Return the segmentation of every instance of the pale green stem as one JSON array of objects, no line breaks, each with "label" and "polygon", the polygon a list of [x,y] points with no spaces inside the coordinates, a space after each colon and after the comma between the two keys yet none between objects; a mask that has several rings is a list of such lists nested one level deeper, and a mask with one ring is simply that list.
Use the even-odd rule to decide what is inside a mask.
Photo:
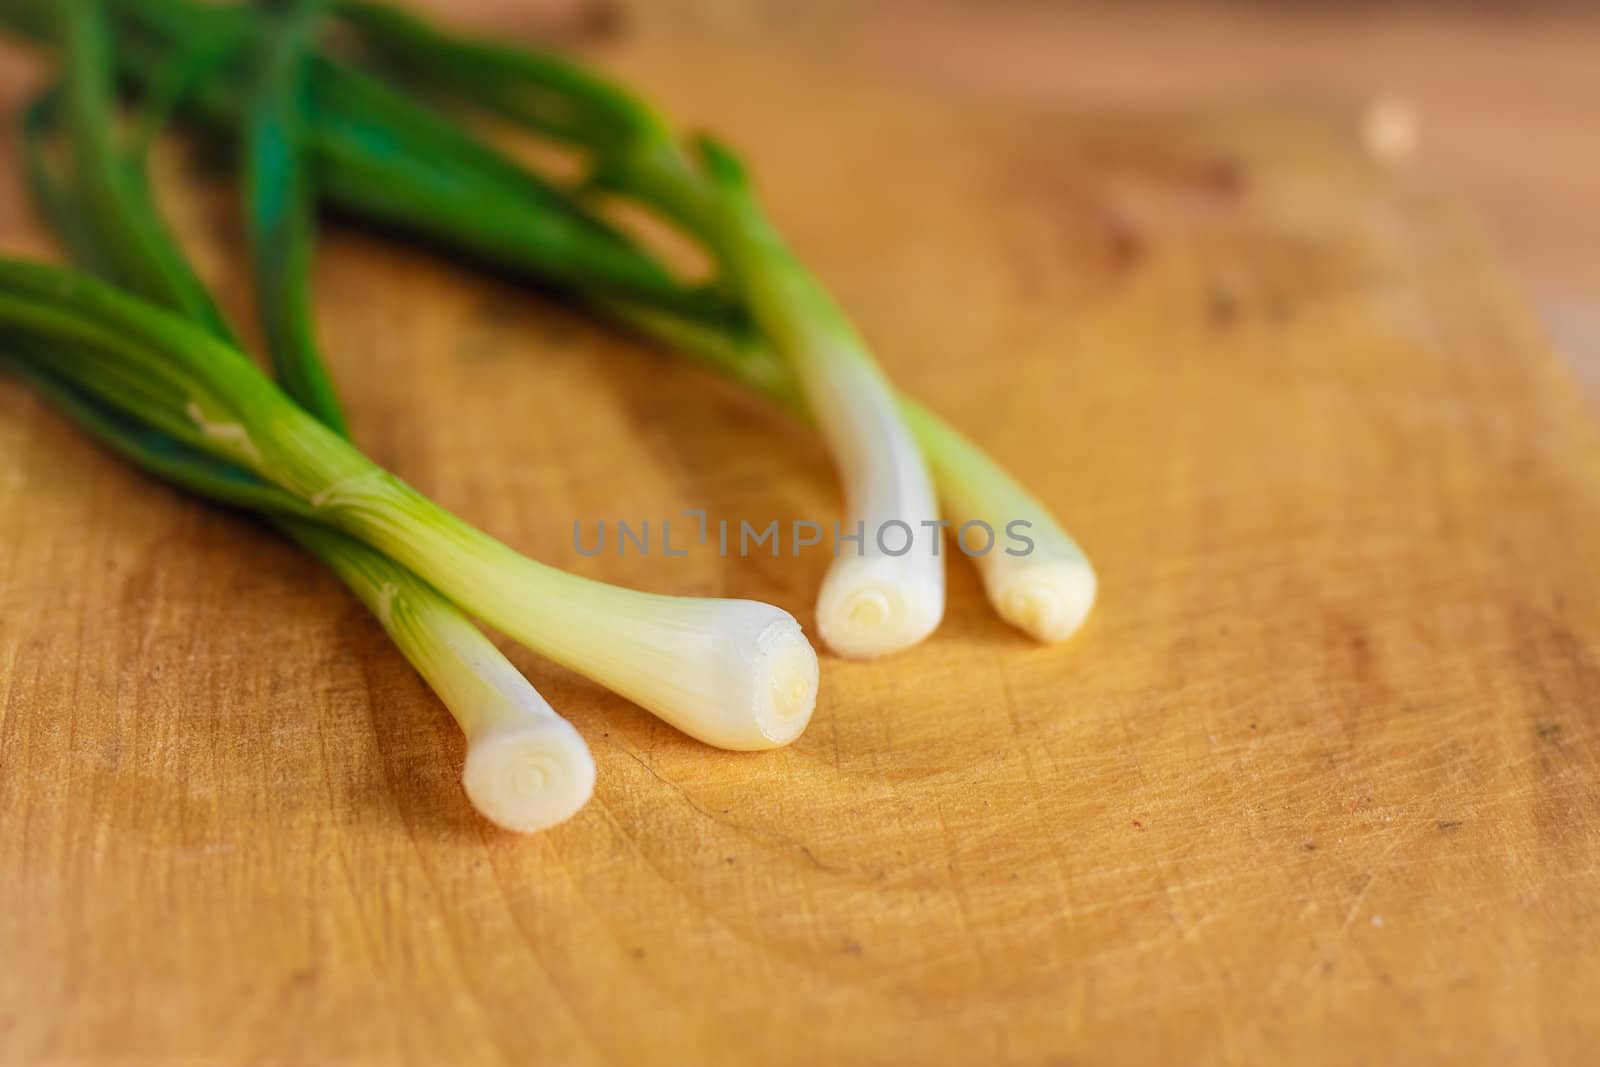
[{"label": "pale green stem", "polygon": [[824,579],[817,606],[818,628],[825,642],[841,655],[866,659],[899,651],[925,640],[943,618],[945,591],[938,506],[927,466],[897,408],[891,387],[851,323],[826,291],[790,251],[765,216],[734,158],[709,143],[702,143],[699,170],[673,147],[661,143],[626,160],[629,175],[647,188],[664,211],[707,243],[743,299],[756,326],[786,361],[839,469],[845,497],[844,534],[857,533],[862,541],[838,554]]},{"label": "pale green stem", "polygon": [[546,829],[574,815],[589,800],[595,781],[595,764],[578,732],[555,712],[493,644],[444,597],[410,571],[355,540],[311,522],[279,518],[277,525],[331,568],[377,618],[391,639],[444,703],[467,737],[467,753],[461,781],[478,812],[502,828],[525,833]]}]

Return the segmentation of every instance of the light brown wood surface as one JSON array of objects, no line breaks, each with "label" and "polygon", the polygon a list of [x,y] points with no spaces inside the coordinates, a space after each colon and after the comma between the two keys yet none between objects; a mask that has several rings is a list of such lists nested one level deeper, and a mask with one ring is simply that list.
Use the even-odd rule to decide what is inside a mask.
[{"label": "light brown wood surface", "polygon": [[[593,803],[569,824],[530,840],[492,831],[461,796],[456,728],[366,614],[314,563],[256,525],[184,499],[107,456],[11,381],[0,382],[0,1064],[741,1064],[1586,1063],[1600,1047],[1600,782],[1600,434],[1469,220],[1431,186],[1370,161],[1338,113],[1259,107],[1046,113],[902,91],[772,53],[665,47],[646,37],[609,48],[605,61],[748,153],[781,225],[855,316],[895,377],[987,446],[1068,521],[1101,569],[1103,600],[1085,632],[1064,648],[1036,648],[990,616],[970,567],[952,565],[948,621],[924,647],[872,665],[826,659],[817,718],[791,749],[757,756],[713,752],[530,653],[510,655],[592,743],[601,774]],[[343,231],[327,240],[319,271],[322,327],[359,439],[375,458],[517,548],[574,570],[657,591],[768,598],[806,623],[826,559],[581,558],[570,543],[573,520],[667,518],[690,506],[733,520],[834,519],[840,505],[827,457],[807,432],[718,381],[582,323],[526,292],[381,240]],[[231,208],[163,156],[171,210],[211,280],[246,314]],[[9,166],[0,178],[0,241],[7,252],[47,250]],[[28,78],[12,65],[3,78],[9,111]]]},{"label": "light brown wood surface", "polygon": [[[1409,115],[1418,151],[1412,163],[1469,200],[1550,333],[1587,387],[1591,403],[1600,404],[1600,142],[1600,7],[1582,0],[1519,0],[1266,3],[1243,0],[1076,0],[1072,2],[936,0],[785,0],[454,0],[448,6],[465,19],[573,38],[605,31],[714,36],[726,46],[773,40],[861,65],[880,77],[979,95],[999,106],[1069,104],[1078,109],[1226,102],[1240,98],[1337,99],[1360,111],[1383,99]],[[604,8],[621,12],[610,20],[595,17]]]}]

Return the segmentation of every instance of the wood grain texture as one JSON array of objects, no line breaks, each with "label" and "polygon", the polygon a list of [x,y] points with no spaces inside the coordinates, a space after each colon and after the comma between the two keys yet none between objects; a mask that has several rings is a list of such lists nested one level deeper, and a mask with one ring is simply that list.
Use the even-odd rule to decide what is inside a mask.
[{"label": "wood grain texture", "polygon": [[[774,55],[667,49],[639,39],[610,47],[605,60],[749,153],[780,223],[854,314],[894,375],[982,442],[1064,515],[1101,569],[1104,599],[1087,630],[1064,649],[1035,648],[990,616],[969,567],[952,566],[948,622],[926,646],[876,665],[825,660],[818,717],[794,747],[762,756],[713,752],[530,653],[511,656],[592,743],[601,774],[594,802],[570,824],[531,840],[493,832],[472,814],[457,784],[463,746],[448,718],[362,610],[308,559],[249,522],[185,500],[96,449],[11,381],[0,382],[0,1064],[1586,1063],[1600,1044],[1596,885],[1600,872],[1600,435],[1466,219],[1431,190],[1374,165],[1328,116],[1268,109],[1086,116],[996,111],[897,91]],[[578,571],[658,591],[770,598],[806,623],[826,559],[581,558],[570,544],[573,519],[670,517],[697,505],[729,519],[833,519],[840,506],[827,459],[807,433],[717,381],[576,321],[527,293],[376,239],[341,232],[319,264],[322,324],[359,441],[381,462],[519,549]],[[175,217],[212,281],[244,312],[231,206],[170,154],[161,160]],[[0,179],[0,237],[7,251],[45,249],[10,167]],[[23,84],[6,69],[8,111]]]},{"label": "wood grain texture", "polygon": [[956,0],[888,0],[852,7],[852,17],[817,17],[814,31],[834,53],[854,54],[880,71],[979,92],[997,101],[1074,102],[1078,108],[1248,97],[1337,98],[1364,109],[1383,99],[1412,117],[1417,149],[1411,165],[1446,182],[1478,211],[1495,246],[1508,260],[1562,354],[1575,366],[1593,404],[1600,404],[1600,215],[1592,207],[1600,179],[1600,78],[1600,6],[1563,3],[1385,4],[1205,2],[971,4]]}]

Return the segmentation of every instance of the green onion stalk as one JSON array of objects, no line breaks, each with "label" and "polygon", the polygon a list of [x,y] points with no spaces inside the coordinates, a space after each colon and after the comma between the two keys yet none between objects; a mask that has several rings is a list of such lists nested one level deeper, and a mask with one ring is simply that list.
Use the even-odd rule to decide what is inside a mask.
[{"label": "green onion stalk", "polygon": [[[593,791],[594,760],[578,733],[547,704],[486,637],[430,586],[382,554],[319,523],[285,493],[128,416],[52,368],[52,351],[39,340],[8,335],[8,352],[22,376],[72,420],[130,460],[202,496],[266,513],[269,522],[332,569],[371,611],[456,718],[469,740],[462,784],[475,807],[498,826],[530,833],[557,824],[581,808]],[[142,184],[142,171],[119,157],[114,137],[111,86],[105,78],[108,41],[95,8],[75,3],[62,9],[67,69],[64,89],[47,93],[33,109],[25,132],[31,185],[37,201],[75,256],[188,317],[223,342],[232,341],[226,323],[170,238]],[[72,167],[68,179],[54,176],[41,144],[63,109]],[[344,426],[334,404],[323,417],[333,426]]]},{"label": "green onion stalk", "polygon": [[[139,179],[112,151],[104,75],[107,40],[89,4],[65,7],[69,62],[66,91],[47,95],[29,114],[28,163],[42,205],[77,257],[179,315],[68,270],[0,259],[0,357],[79,423],[121,454],[196,493],[261,512],[332,567],[373,610],[459,720],[470,738],[465,784],[476,805],[498,823],[522,830],[550,824],[580,807],[592,788],[593,765],[581,741],[452,603],[459,603],[519,640],[649,708],[704,741],[732,748],[769,748],[798,736],[814,707],[817,661],[797,624],[784,611],[754,602],[653,596],[588,581],[527,560],[451,516],[378,467],[269,382],[231,342],[203,289],[162,229]],[[75,170],[70,182],[53,181],[39,138],[64,97]],[[273,227],[302,225],[306,204],[290,198],[253,241],[259,263]],[[263,115],[280,106],[267,97],[295,84],[292,74],[263,77]],[[303,335],[275,349],[275,358],[317,359]],[[272,142],[258,130],[252,146]]]},{"label": "green onion stalk", "polygon": [[[312,151],[326,201],[369,221],[400,229],[565,290],[602,316],[682,351],[823,425],[843,463],[853,512],[885,499],[903,514],[913,505],[893,491],[919,482],[883,400],[882,378],[843,314],[786,249],[762,214],[741,169],[728,151],[704,140],[690,152],[678,148],[663,122],[622,90],[555,56],[451,36],[409,15],[373,3],[343,2],[332,7],[362,47],[362,56],[436,98],[486,109],[589,154],[590,173],[573,188],[559,189],[506,158],[456,130],[456,142],[421,151],[407,131],[439,122],[436,112],[324,46],[314,72]],[[974,444],[930,411],[897,393],[898,423],[911,433],[953,527],[973,522],[1025,531],[1034,547],[1024,556],[994,550],[976,558],[988,597],[1001,616],[1042,641],[1061,641],[1080,628],[1095,600],[1097,580],[1082,551],[1046,507]],[[574,231],[585,194],[601,190],[655,209],[707,246],[738,292],[731,306],[716,306],[728,286],[680,287],[676,297],[615,284],[570,259],[509,254],[504,243],[485,239],[460,217],[414,196],[396,198],[377,190],[414,186],[416,168],[446,170],[456,184],[478,188],[477,199],[500,230],[523,233],[558,219]],[[126,74],[136,82],[152,81],[150,55],[205,54],[223,19],[241,36],[262,31],[244,23],[240,9],[219,10],[185,0],[118,0],[119,12],[139,8],[129,32],[159,21],[163,40]],[[889,642],[899,615],[868,578],[864,597],[830,598],[846,605],[844,626],[824,626],[825,635],[849,643],[857,621],[880,619],[890,625],[866,628]],[[230,77],[225,70],[207,81],[196,116],[216,130],[238,124]],[[385,101],[384,109],[363,112],[339,86],[360,83]],[[649,261],[647,254],[608,233],[607,252]],[[889,565],[865,560],[840,563],[858,575]],[[361,128],[362,136],[337,140],[328,131]],[[839,575],[830,574],[833,592],[853,587]],[[517,190],[512,172],[538,190]],[[819,612],[819,623],[836,618],[836,612]],[[872,651],[871,632],[859,652]]]},{"label": "green onion stalk", "polygon": [[[596,773],[593,758],[577,731],[556,713],[527,680],[459,609],[411,572],[376,551],[320,525],[291,526],[288,533],[328,564],[370,610],[455,717],[469,741],[461,781],[475,808],[496,824],[525,833],[545,828],[575,814],[591,796]],[[318,349],[311,307],[315,195],[308,175],[298,166],[309,105],[311,46],[322,0],[290,4],[282,16],[282,32],[269,38],[248,105],[241,155],[247,234],[269,355],[286,393],[331,429],[348,438],[348,425]]]},{"label": "green onion stalk", "polygon": [[518,832],[533,832],[559,823],[580,809],[593,791],[594,762],[580,736],[456,607],[410,571],[361,543],[324,525],[285,493],[143,424],[84,389],[78,381],[51,369],[58,351],[0,329],[0,366],[12,371],[73,422],[131,462],[201,497],[262,513],[270,523],[332,569],[377,618],[405,656],[429,684],[464,731],[469,745],[461,781],[473,806],[494,824]]},{"label": "green onion stalk", "polygon": [[587,150],[591,157],[587,188],[635,198],[706,244],[755,325],[789,366],[801,396],[835,457],[846,494],[846,527],[855,527],[855,551],[838,553],[824,581],[816,607],[819,633],[834,651],[850,657],[876,657],[912,646],[930,635],[942,618],[945,599],[943,560],[939,554],[940,520],[931,476],[895,402],[892,390],[864,342],[828,293],[790,251],[766,217],[737,159],[707,138],[686,153],[660,118],[632,98],[555,60],[443,37],[409,15],[376,4],[350,3],[339,9],[378,57],[478,102],[486,101],[537,131]]}]

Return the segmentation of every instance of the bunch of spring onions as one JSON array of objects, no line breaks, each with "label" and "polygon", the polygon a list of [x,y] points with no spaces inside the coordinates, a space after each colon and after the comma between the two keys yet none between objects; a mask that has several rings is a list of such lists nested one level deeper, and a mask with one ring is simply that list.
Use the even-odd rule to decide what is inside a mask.
[{"label": "bunch of spring onions", "polygon": [[[975,556],[990,601],[1003,618],[1046,643],[1079,629],[1095,599],[1096,579],[1081,551],[1044,507],[971,442],[892,386],[839,306],[784,245],[735,155],[707,137],[681,143],[662,119],[627,92],[558,57],[453,36],[398,10],[355,0],[220,5],[181,0],[0,0],[0,22],[62,49],[67,79],[28,112],[30,168],[38,198],[80,264],[149,303],[57,270],[0,261],[0,355],[94,434],[147,468],[200,494],[258,512],[328,564],[369,605],[468,732],[468,795],[494,821],[526,830],[562,819],[587,798],[594,771],[583,744],[463,616],[462,609],[641,704],[700,739],[729,748],[769,748],[799,735],[815,703],[817,661],[792,617],[767,605],[648,596],[579,579],[525,559],[442,511],[356,452],[316,347],[308,289],[316,203],[327,202],[358,218],[524,275],[606,319],[716,368],[814,422],[838,461],[850,525],[865,531],[857,553],[837,557],[818,597],[818,630],[838,654],[868,658],[906,648],[932,633],[944,612],[941,527],[1026,528],[1033,551]],[[174,113],[234,142],[267,349],[284,393],[255,372],[152,209],[139,164],[143,147]],[[710,284],[688,284],[606,221],[602,203],[620,198],[654,213],[700,244],[719,269]],[[575,181],[540,175],[468,133],[459,112],[478,110],[508,119],[580,153],[587,164]],[[69,148],[67,177],[53,177],[48,150],[57,133]],[[871,531],[905,529],[912,541],[892,554]],[[129,121],[116,124],[113,75],[131,104]],[[505,739],[535,735],[559,739],[539,747]]]},{"label": "bunch of spring onions", "polygon": [[[194,493],[258,514],[329,566],[370,609],[460,723],[469,745],[462,781],[475,807],[499,825],[529,832],[558,822],[582,807],[594,785],[594,764],[583,741],[462,613],[474,615],[531,648],[613,690],[707,743],[733,749],[771,748],[798,737],[813,711],[818,681],[816,655],[789,613],[756,602],[652,595],[587,580],[529,560],[438,507],[352,447],[315,343],[304,285],[311,248],[311,193],[296,171],[312,63],[306,53],[317,5],[264,14],[247,83],[237,86],[247,219],[271,354],[286,393],[264,376],[244,353],[155,211],[140,165],[141,136],[125,144],[112,77],[114,34],[97,0],[61,0],[44,27],[62,47],[64,78],[29,109],[24,130],[29,177],[40,206],[79,265],[99,276],[0,258],[0,360],[86,430],[140,466]],[[142,117],[159,124],[159,97]]]},{"label": "bunch of spring onions", "polygon": [[[289,170],[315,176],[319,197],[357,216],[558,287],[596,313],[702,360],[813,419],[838,462],[848,513],[840,526],[866,530],[859,554],[844,552],[829,571],[816,608],[822,638],[841,655],[869,657],[900,650],[928,636],[942,616],[944,598],[939,529],[981,522],[993,530],[1020,523],[1034,546],[1025,556],[996,550],[975,556],[990,602],[1002,617],[1044,642],[1060,641],[1078,630],[1093,605],[1097,581],[1081,550],[1046,508],[978,448],[933,414],[893,388],[840,308],[782,243],[733,153],[706,137],[682,144],[662,119],[628,92],[557,56],[454,36],[398,9],[360,0],[334,0],[320,7],[304,115],[303,158]],[[213,132],[236,136],[243,132],[253,68],[285,29],[260,8],[179,0],[112,0],[119,37],[128,41],[121,73],[150,110],[176,107]],[[603,221],[600,199],[623,199],[655,213],[701,244],[720,269],[712,285],[689,286]],[[583,175],[563,183],[529,170],[463,130],[458,112],[476,110],[507,119],[583,154]],[[890,556],[873,534],[893,526],[914,536],[907,550]],[[27,0],[15,0],[17,26],[28,25]]]}]

